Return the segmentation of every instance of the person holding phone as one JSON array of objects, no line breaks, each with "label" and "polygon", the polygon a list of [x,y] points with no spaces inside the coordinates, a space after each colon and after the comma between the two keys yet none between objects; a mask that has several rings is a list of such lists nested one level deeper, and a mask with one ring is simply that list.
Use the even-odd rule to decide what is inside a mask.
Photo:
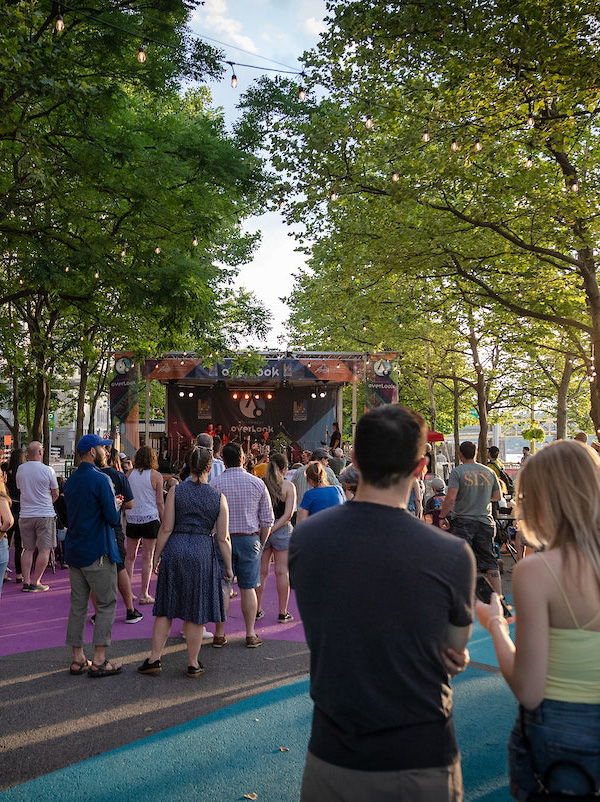
[{"label": "person holding phone", "polygon": [[515,800],[527,800],[531,794],[564,794],[587,798],[600,793],[600,457],[590,448],[576,441],[561,440],[551,443],[524,464],[518,474],[516,510],[524,537],[545,549],[522,560],[513,568],[513,592],[517,618],[515,643],[511,639],[497,593],[492,595],[489,605],[478,600],[476,607],[480,623],[491,633],[501,672],[521,705],[508,745],[511,792]]}]

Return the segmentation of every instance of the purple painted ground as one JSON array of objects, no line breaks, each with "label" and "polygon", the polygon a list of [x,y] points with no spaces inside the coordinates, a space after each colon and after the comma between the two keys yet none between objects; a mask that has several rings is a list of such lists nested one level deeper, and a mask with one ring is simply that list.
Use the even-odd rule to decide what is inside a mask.
[{"label": "purple painted ground", "polygon": [[[70,593],[68,570],[62,570],[57,565],[56,574],[46,571],[42,581],[50,586],[50,590],[42,593],[23,593],[22,586],[11,582],[4,583],[0,603],[0,657],[13,654],[64,645]],[[256,629],[261,638],[268,639],[304,642],[305,638],[293,592],[290,597],[289,610],[295,619],[292,623],[281,625],[277,623],[278,607],[275,578],[272,565],[263,600],[264,618],[257,623]],[[152,606],[138,606],[145,618],[137,624],[125,624],[125,606],[120,596],[112,635],[114,640],[150,639],[153,625]],[[231,600],[226,633],[228,637],[243,637],[245,634],[239,596]],[[140,562],[139,557],[134,572],[133,593],[139,596],[140,584]],[[181,622],[174,621],[171,635],[178,636],[181,631]],[[91,642],[93,627],[89,622],[86,628],[86,641]],[[152,595],[156,582],[156,577],[152,578],[150,589]],[[207,628],[214,633],[214,625],[209,624]],[[11,549],[11,559],[9,566],[14,568]],[[90,603],[90,614],[94,611]]]}]

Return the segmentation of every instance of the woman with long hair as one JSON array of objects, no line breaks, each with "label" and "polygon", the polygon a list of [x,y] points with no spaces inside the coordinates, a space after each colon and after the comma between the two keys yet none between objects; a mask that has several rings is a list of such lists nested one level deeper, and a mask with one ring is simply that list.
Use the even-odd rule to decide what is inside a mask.
[{"label": "woman with long hair", "polygon": [[345,503],[346,499],[340,485],[329,485],[325,469],[320,461],[310,461],[306,468],[305,474],[309,489],[305,492],[300,505],[297,518],[298,523],[311,515],[333,506]]},{"label": "woman with long hair", "polygon": [[[231,543],[228,530],[229,513],[225,496],[209,485],[207,480],[212,464],[213,450],[204,446],[196,446],[188,456],[191,480],[174,486],[168,491],[165,512],[158,536],[154,562],[158,575],[156,598],[153,610],[155,617],[150,655],[138,669],[139,673],[148,674],[161,673],[161,659],[174,617],[184,621],[188,660],[187,677],[194,678],[205,672],[199,657],[205,622],[225,622],[224,590],[221,580],[221,571],[216,551],[217,545],[224,565],[223,580],[227,587],[233,578],[232,567]],[[212,535],[216,528],[217,543]]]},{"label": "woman with long hair", "polygon": [[578,442],[561,440],[544,447],[538,454],[525,461],[518,475],[516,511],[523,537],[543,550],[520,561],[513,569],[513,592],[517,618],[515,644],[511,639],[498,596],[493,593],[490,605],[478,601],[476,607],[480,622],[492,635],[501,672],[520,704],[520,713],[509,740],[509,769],[513,798],[526,801],[531,794],[563,794],[580,797],[600,794],[600,457],[590,448]]},{"label": "woman with long hair", "polygon": [[23,579],[22,575],[21,562],[22,544],[19,525],[20,503],[20,491],[16,484],[16,474],[19,466],[25,462],[25,454],[23,449],[14,449],[11,453],[6,474],[6,489],[11,500],[12,511],[14,523],[8,534],[8,543],[9,547],[14,541],[14,560],[16,579],[16,583],[22,583]]},{"label": "woman with long hair", "polygon": [[14,520],[11,511],[11,500],[3,480],[0,477],[0,597],[2,593],[2,588],[9,558],[9,550],[7,534],[13,525]]},{"label": "woman with long hair", "polygon": [[291,482],[284,478],[288,467],[286,455],[275,451],[270,457],[264,479],[272,503],[275,519],[271,532],[264,546],[261,561],[261,585],[257,590],[258,608],[257,619],[264,618],[264,613],[261,604],[270,564],[271,556],[273,556],[279,606],[278,622],[283,624],[294,620],[287,608],[290,592],[288,563],[289,543],[292,530],[291,519],[296,507],[296,488]]},{"label": "woman with long hair", "polygon": [[152,570],[152,561],[158,532],[164,511],[163,480],[158,470],[158,461],[155,452],[148,446],[142,446],[135,454],[133,467],[127,475],[133,496],[133,509],[126,509],[126,554],[125,565],[131,581],[133,577],[133,569],[140,543],[142,543],[142,583],[139,604],[152,604],[155,600],[149,593],[149,587]]}]

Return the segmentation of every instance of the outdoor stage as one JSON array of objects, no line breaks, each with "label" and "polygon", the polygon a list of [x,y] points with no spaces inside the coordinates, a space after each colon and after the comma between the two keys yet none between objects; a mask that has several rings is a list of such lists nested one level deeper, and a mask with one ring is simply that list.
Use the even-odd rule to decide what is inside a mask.
[{"label": "outdoor stage", "polygon": [[[146,442],[157,448],[164,463],[177,465],[200,433],[214,428],[225,439],[242,443],[247,450],[252,443],[268,444],[293,456],[303,449],[313,450],[327,442],[326,433],[335,420],[343,426],[343,387],[352,386],[351,413],[353,434],[358,415],[357,386],[364,383],[365,392],[364,409],[397,401],[398,391],[393,360],[397,354],[363,354],[350,352],[290,353],[261,352],[262,364],[253,375],[236,373],[234,360],[213,363],[184,354],[171,354],[136,365],[128,354],[115,354],[115,375],[110,384],[111,416],[114,432],[120,434],[122,450],[131,456],[140,445],[140,429]],[[150,385],[154,380],[166,386],[165,430],[154,437],[150,426]],[[145,384],[146,416],[144,424],[140,425],[139,392]]]}]

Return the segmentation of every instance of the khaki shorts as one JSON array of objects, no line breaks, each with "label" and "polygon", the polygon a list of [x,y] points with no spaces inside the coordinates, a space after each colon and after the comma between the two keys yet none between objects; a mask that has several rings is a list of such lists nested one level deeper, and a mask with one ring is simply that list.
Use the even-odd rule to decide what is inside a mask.
[{"label": "khaki shorts", "polygon": [[36,547],[41,550],[54,548],[57,542],[56,533],[56,516],[51,517],[40,517],[26,518],[20,517],[19,522],[22,544],[24,549],[33,551]]},{"label": "khaki shorts", "polygon": [[308,752],[302,781],[301,802],[462,802],[463,798],[462,778],[460,760],[449,766],[434,768],[394,771],[361,771],[336,766],[325,762]]}]

